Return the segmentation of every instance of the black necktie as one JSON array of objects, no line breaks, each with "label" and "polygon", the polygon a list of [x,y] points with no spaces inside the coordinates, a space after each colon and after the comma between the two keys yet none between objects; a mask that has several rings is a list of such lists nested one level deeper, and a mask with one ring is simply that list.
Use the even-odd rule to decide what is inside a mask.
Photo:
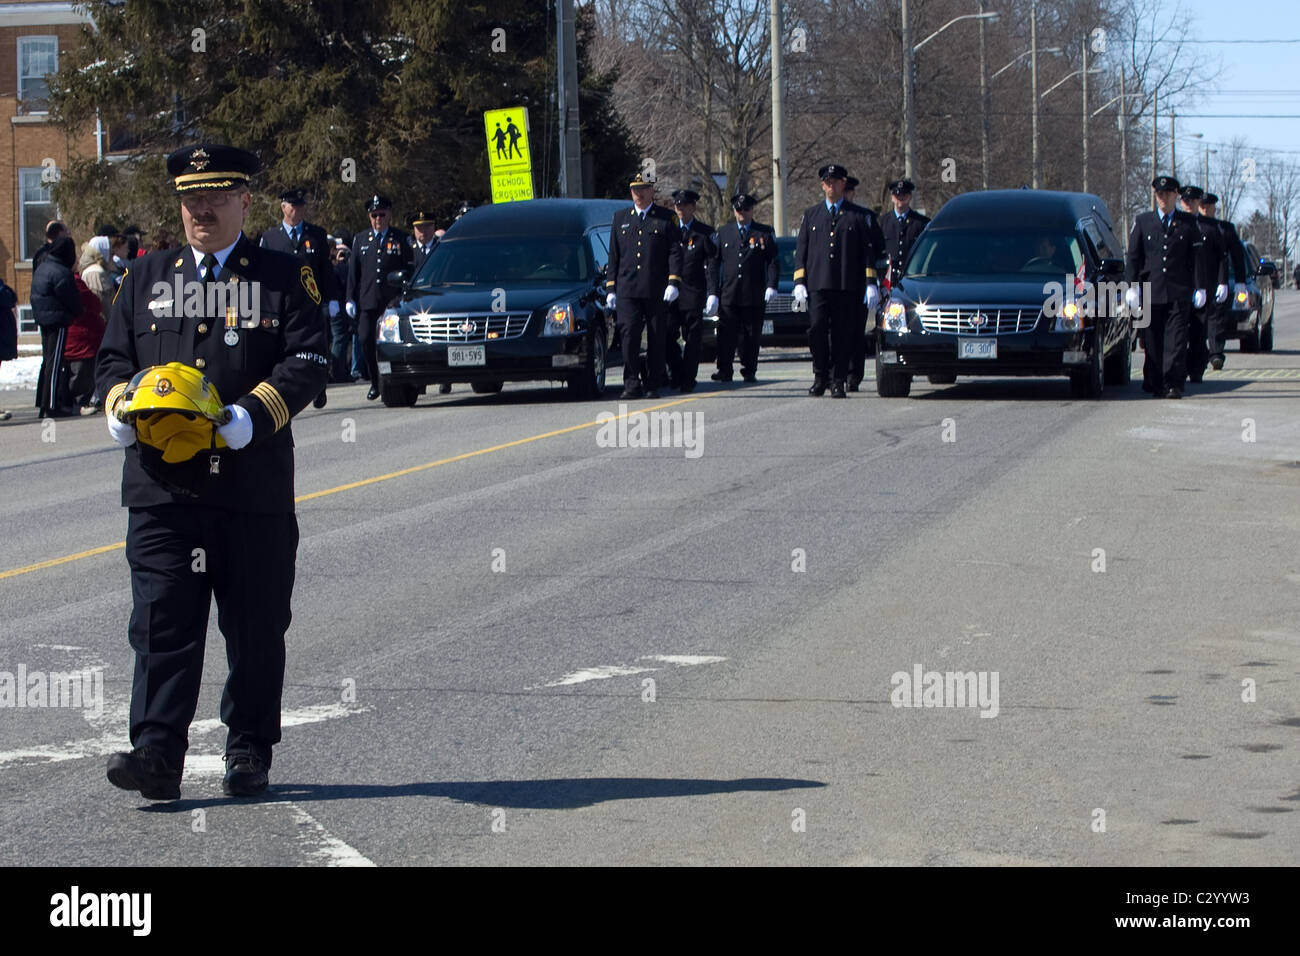
[{"label": "black necktie", "polygon": [[292,232],[292,239],[295,246],[297,246],[300,240],[300,226],[294,226]]},{"label": "black necktie", "polygon": [[205,268],[204,283],[211,283],[216,281],[216,274],[218,267],[218,263],[215,256],[209,253],[204,256],[202,262]]},{"label": "black necktie", "polygon": [[742,225],[740,228],[740,235],[743,242],[747,240],[748,234],[748,226]]}]

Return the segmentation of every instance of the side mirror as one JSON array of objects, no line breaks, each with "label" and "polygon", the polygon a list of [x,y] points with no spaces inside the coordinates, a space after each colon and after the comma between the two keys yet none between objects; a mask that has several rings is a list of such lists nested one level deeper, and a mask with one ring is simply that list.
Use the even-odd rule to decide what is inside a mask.
[{"label": "side mirror", "polygon": [[1123,259],[1113,258],[1100,259],[1099,268],[1101,276],[1112,276],[1124,274],[1125,269],[1125,263]]}]

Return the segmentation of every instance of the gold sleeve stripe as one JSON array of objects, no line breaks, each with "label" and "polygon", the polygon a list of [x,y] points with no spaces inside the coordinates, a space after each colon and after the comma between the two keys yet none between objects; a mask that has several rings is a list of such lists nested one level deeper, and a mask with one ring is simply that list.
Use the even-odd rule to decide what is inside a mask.
[{"label": "gold sleeve stripe", "polygon": [[276,389],[267,382],[261,382],[253,388],[250,394],[256,397],[266,408],[271,415],[277,431],[289,423],[290,415],[287,405]]},{"label": "gold sleeve stripe", "polygon": [[110,412],[114,412],[124,393],[128,387],[129,382],[123,382],[112,387],[107,394],[105,401],[105,405]]},{"label": "gold sleeve stripe", "polygon": [[668,277],[669,281],[680,281],[680,276],[671,274]]},{"label": "gold sleeve stripe", "polygon": [[606,281],[606,286],[607,288],[615,286],[616,282],[612,279]]},{"label": "gold sleeve stripe", "polygon": [[865,278],[877,278],[877,273],[874,268],[867,268],[865,271]]},{"label": "gold sleeve stripe", "polygon": [[801,268],[794,271],[793,279],[797,282],[803,278],[806,274],[806,270]]}]

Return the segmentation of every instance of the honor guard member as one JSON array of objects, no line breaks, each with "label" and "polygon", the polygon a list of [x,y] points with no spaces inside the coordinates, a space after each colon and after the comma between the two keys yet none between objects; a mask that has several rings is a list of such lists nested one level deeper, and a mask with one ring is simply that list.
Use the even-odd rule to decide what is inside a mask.
[{"label": "honor guard member", "polygon": [[1235,303],[1246,303],[1248,295],[1245,284],[1245,249],[1232,222],[1216,218],[1218,196],[1207,192],[1201,200],[1202,213],[1214,221],[1218,228],[1229,263],[1234,283],[1227,301],[1215,304],[1208,315],[1207,344],[1210,366],[1216,370],[1223,369],[1225,356],[1226,328]]},{"label": "honor guard member", "polygon": [[1205,260],[1205,273],[1208,282],[1214,282],[1215,288],[1214,297],[1201,308],[1192,310],[1189,322],[1187,365],[1188,378],[1191,383],[1200,383],[1209,360],[1207,338],[1211,315],[1228,299],[1227,273],[1228,261],[1225,243],[1215,221],[1201,213],[1201,201],[1204,195],[1203,190],[1194,184],[1180,188],[1179,202],[1182,209],[1195,217],[1202,240],[1202,254]]},{"label": "honor guard member", "polygon": [[[409,239],[412,257],[410,276],[414,277],[432,252],[440,239],[436,234],[436,225],[433,215],[426,211],[427,206],[423,206],[408,218],[408,224],[413,231]],[[451,383],[440,383],[439,394],[449,394],[452,390]]]},{"label": "honor guard member", "polygon": [[[335,289],[334,272],[330,260],[330,245],[326,231],[322,227],[306,221],[307,203],[305,190],[299,188],[287,190],[280,195],[282,218],[281,225],[264,230],[259,244],[264,247],[294,255],[303,263],[310,266],[323,296],[322,325],[326,329],[327,349],[333,326],[339,315],[339,294]],[[313,401],[314,408],[323,408],[326,403],[326,392],[323,388]]]},{"label": "honor guard member", "polygon": [[358,338],[370,384],[366,398],[373,401],[379,397],[379,378],[376,353],[376,324],[387,304],[400,290],[387,282],[389,272],[411,269],[412,254],[406,233],[390,224],[392,203],[386,196],[375,194],[366,204],[371,230],[360,232],[354,239],[349,267],[346,308],[349,316],[357,320]]},{"label": "honor guard member", "polygon": [[[700,359],[702,323],[710,281],[708,273],[713,269],[716,250],[713,227],[694,218],[699,195],[694,190],[680,189],[672,193],[677,218],[681,245],[680,296],[667,308],[666,354],[670,385],[684,394],[694,390]],[[683,344],[678,344],[679,334]]]},{"label": "honor guard member", "polygon": [[882,226],[889,263],[889,275],[891,283],[901,275],[907,258],[914,243],[929,223],[930,218],[910,209],[915,186],[911,180],[899,179],[888,184],[894,211],[882,216]]},{"label": "honor guard member", "polygon": [[[655,184],[652,178],[636,176],[629,183],[633,206],[615,212],[612,222],[606,286],[606,309],[614,311],[622,343],[624,387],[621,399],[657,398],[665,367],[666,305],[677,300],[681,278],[682,249],[679,224],[675,216],[654,203]],[[646,388],[643,393],[639,379],[642,373],[640,346],[643,328],[648,331],[645,371]]]},{"label": "honor guard member", "polygon": [[770,226],[753,221],[752,211],[758,201],[751,195],[737,192],[732,198],[734,221],[722,226],[717,235],[717,260],[712,272],[707,311],[718,314],[717,371],[711,376],[714,381],[732,381],[734,356],[739,343],[742,378],[748,382],[755,382],[760,339],[766,304],[776,293],[779,277],[778,255],[774,231]]},{"label": "honor guard member", "polygon": [[[129,509],[125,553],[131,572],[133,606],[127,634],[136,656],[130,710],[131,751],[108,759],[107,778],[116,786],[155,800],[177,800],[191,722],[200,692],[209,608],[214,596],[229,667],[219,713],[227,728],[224,793],[247,797],[265,790],[273,745],[280,741],[281,698],[299,532],[294,511],[292,418],[324,388],[328,371],[317,281],[311,267],[284,253],[256,246],[240,232],[252,204],[248,183],[258,164],[253,154],[229,146],[205,144],[179,150],[167,157],[188,243],[178,251],[156,251],[132,263],[115,298],[97,361],[97,386],[104,395],[109,433],[125,449],[121,503]],[[183,409],[192,405],[191,414],[140,413],[154,409]],[[212,418],[229,422],[213,429]]]},{"label": "honor guard member", "polygon": [[[1205,306],[1207,296],[1204,258],[1200,231],[1193,215],[1174,209],[1180,184],[1172,176],[1157,176],[1152,183],[1158,209],[1137,215],[1129,237],[1125,279],[1129,286],[1125,294],[1126,303],[1132,311],[1144,307],[1150,321],[1144,332],[1145,357],[1142,388],[1157,397],[1182,398],[1186,376],[1187,337],[1191,309]],[[1137,283],[1150,283],[1150,300],[1144,303]]]},{"label": "honor guard member", "polygon": [[794,279],[794,300],[810,312],[809,342],[812,354],[814,378],[809,395],[823,396],[829,383],[833,398],[846,398],[845,385],[852,353],[852,324],[858,317],[863,303],[870,310],[880,303],[876,262],[883,250],[884,238],[873,212],[843,198],[848,171],[838,164],[830,164],[818,170],[825,201],[808,208],[803,214],[797,240]]}]

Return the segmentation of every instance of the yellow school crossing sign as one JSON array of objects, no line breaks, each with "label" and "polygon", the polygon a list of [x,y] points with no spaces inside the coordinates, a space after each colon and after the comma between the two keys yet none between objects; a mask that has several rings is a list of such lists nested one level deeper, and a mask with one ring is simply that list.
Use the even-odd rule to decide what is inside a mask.
[{"label": "yellow school crossing sign", "polygon": [[493,204],[533,199],[533,189],[528,132],[528,115],[525,106],[484,111]]}]

